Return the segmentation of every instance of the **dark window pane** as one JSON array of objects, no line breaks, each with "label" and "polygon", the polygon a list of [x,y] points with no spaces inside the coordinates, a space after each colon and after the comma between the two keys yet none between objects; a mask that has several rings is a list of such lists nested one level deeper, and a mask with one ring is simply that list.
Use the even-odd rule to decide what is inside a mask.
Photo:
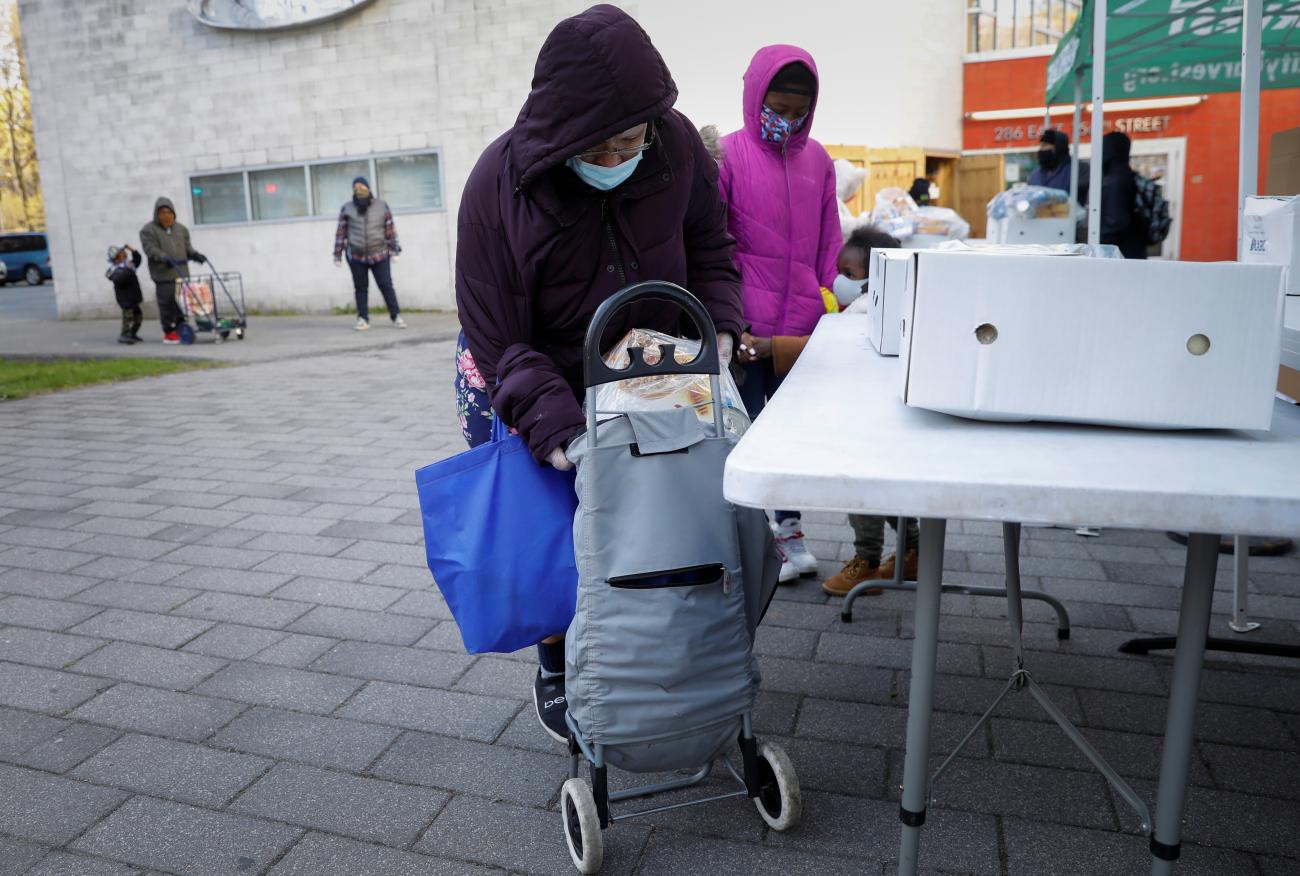
[{"label": "dark window pane", "polygon": [[298,166],[249,172],[249,179],[254,220],[271,220],[303,217],[308,215],[305,176],[303,166]]},{"label": "dark window pane", "polygon": [[442,200],[438,156],[434,154],[419,154],[376,159],[378,196],[384,199],[393,210],[425,210],[442,208]]},{"label": "dark window pane", "polygon": [[227,173],[191,178],[191,195],[196,225],[248,221],[242,173]]}]

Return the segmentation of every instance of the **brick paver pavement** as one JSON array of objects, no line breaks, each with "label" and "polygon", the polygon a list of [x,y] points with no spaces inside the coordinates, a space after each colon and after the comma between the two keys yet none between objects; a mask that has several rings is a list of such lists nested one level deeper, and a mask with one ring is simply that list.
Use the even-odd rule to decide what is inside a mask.
[{"label": "brick paver pavement", "polygon": [[[532,654],[469,657],[424,566],[412,468],[462,448],[450,393],[452,346],[440,343],[165,377],[0,404],[0,874],[458,874],[571,872],[554,808],[566,761],[537,727],[529,704]],[[756,727],[789,748],[805,792],[804,826],[785,836],[767,832],[746,800],[618,824],[606,834],[608,874],[819,874],[893,872],[910,648],[910,597],[899,593],[860,602],[854,624],[845,626],[813,580],[780,591],[758,639],[765,682]],[[1027,605],[1030,667],[1126,777],[1152,797],[1170,668],[1167,658],[1124,658],[1114,649],[1133,633],[1174,629],[1183,551],[1159,533],[1108,531],[1094,541],[1063,530],[1026,529],[1024,582],[1065,599],[1074,617],[1073,638],[1059,643],[1043,605]],[[1148,858],[1133,817],[1027,699],[1013,698],[938,788],[922,850],[934,872],[993,874],[1144,873]],[[1213,654],[1205,674],[1181,873],[1287,875],[1300,867],[1300,668],[1257,658]],[[945,595],[934,750],[942,757],[992,697],[1009,671],[1002,606],[997,600]],[[1300,559],[1255,559],[1252,610],[1270,639],[1300,640]],[[1003,557],[996,525],[952,522],[948,539],[948,580],[996,585]],[[851,553],[843,519],[811,514],[805,528],[827,574]],[[1222,631],[1231,572],[1224,562],[1214,626]]]}]

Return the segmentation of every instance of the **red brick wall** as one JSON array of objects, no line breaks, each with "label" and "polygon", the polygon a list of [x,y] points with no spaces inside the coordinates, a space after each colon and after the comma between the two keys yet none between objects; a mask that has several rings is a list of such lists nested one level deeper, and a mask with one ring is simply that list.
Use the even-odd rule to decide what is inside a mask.
[{"label": "red brick wall", "polygon": [[[1149,133],[1129,132],[1135,140],[1150,137],[1187,137],[1182,237],[1180,243],[1180,258],[1191,260],[1235,260],[1239,95],[1235,93],[1211,94],[1205,102],[1193,107],[1151,110],[1107,116],[1107,130],[1116,118],[1158,116],[1169,116],[1167,130]],[[1045,85],[1046,57],[965,64],[963,90],[965,112],[1041,106]],[[1300,125],[1300,89],[1264,91],[1261,96],[1259,186],[1264,187],[1270,137],[1276,132]],[[1031,145],[1029,126],[1041,127],[1041,119],[963,123],[963,147],[969,150]],[[1016,125],[1025,129],[1026,139],[1014,144],[995,140],[996,128]],[[1053,122],[1069,130],[1069,116],[1053,116]]]}]

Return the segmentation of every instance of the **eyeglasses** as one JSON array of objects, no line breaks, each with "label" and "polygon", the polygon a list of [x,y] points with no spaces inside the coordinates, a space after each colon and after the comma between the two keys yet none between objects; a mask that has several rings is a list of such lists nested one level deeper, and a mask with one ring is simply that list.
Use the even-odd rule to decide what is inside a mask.
[{"label": "eyeglasses", "polygon": [[605,156],[612,156],[622,159],[630,158],[649,149],[654,144],[654,126],[648,126],[645,136],[645,140],[642,144],[624,149],[614,150],[591,151],[580,153],[577,157],[581,160],[591,163]]}]

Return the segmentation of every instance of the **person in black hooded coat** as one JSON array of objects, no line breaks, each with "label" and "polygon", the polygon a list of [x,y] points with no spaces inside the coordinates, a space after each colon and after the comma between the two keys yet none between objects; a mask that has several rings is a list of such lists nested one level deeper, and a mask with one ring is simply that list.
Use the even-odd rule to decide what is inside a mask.
[{"label": "person in black hooded coat", "polygon": [[[460,204],[455,272],[456,298],[462,330],[457,359],[458,407],[469,442],[486,440],[492,414],[517,430],[538,462],[571,469],[563,448],[585,428],[582,351],[587,328],[598,306],[622,287],[643,280],[662,280],[684,286],[700,300],[715,324],[723,361],[746,327],[726,210],[718,187],[718,168],[693,124],[674,108],[678,90],[663,60],[645,32],[625,11],[602,4],[557,24],[539,52],[531,90],[514,126],[484,150],[468,179]],[[539,670],[534,687],[535,708],[544,730],[559,742],[566,741],[563,629],[538,645]],[[680,308],[665,302],[642,301],[616,314],[603,341],[607,348],[633,327],[683,334]]]},{"label": "person in black hooded coat", "polygon": [[1069,192],[1070,185],[1070,169],[1069,136],[1062,131],[1050,129],[1042,133],[1037,154],[1038,165],[1032,172],[1029,178],[1030,185],[1052,188]]},{"label": "person in black hooded coat", "polygon": [[1129,164],[1131,139],[1121,131],[1112,131],[1104,136],[1102,146],[1103,169],[1100,232],[1100,243],[1116,245],[1126,259],[1147,259],[1147,229],[1145,220],[1136,213],[1137,176]]}]

